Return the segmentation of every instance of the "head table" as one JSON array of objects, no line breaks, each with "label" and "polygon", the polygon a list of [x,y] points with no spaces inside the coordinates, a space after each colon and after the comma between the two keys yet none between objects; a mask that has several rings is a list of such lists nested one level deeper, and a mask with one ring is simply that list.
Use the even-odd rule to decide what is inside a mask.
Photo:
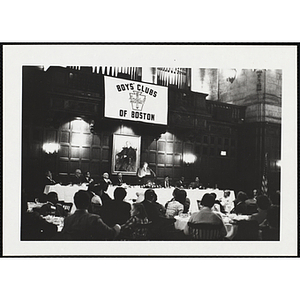
[{"label": "head table", "polygon": [[[45,195],[51,192],[56,192],[58,195],[58,199],[62,201],[74,203],[73,197],[76,192],[80,190],[87,190],[87,184],[77,185],[63,185],[57,184],[55,185],[46,185],[44,191]],[[187,196],[190,200],[190,205],[189,212],[191,213],[199,211],[197,200],[201,200],[205,193],[215,193],[218,199],[222,197],[224,192],[223,190],[215,189],[186,189]],[[126,195],[125,200],[132,204],[133,200],[139,202],[143,201],[145,192],[148,188],[143,188],[139,186],[126,186],[127,195]],[[172,195],[174,188],[173,187],[169,188],[155,188],[153,189],[157,195],[157,202],[163,205],[168,201],[172,199]],[[106,192],[113,200],[114,189],[118,186],[109,186]],[[234,191],[230,191],[230,200],[232,201],[235,199],[235,195]],[[71,212],[75,212],[76,208],[74,204]]]}]

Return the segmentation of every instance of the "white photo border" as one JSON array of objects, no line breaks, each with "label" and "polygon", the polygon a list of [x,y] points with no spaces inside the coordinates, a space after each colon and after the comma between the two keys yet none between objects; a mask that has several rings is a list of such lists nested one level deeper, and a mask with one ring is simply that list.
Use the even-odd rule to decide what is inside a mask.
[{"label": "white photo border", "polygon": [[[224,45],[194,44],[106,44],[80,45],[44,44],[22,45],[3,45],[3,180],[3,256],[141,256],[251,256],[298,256],[298,233],[297,156],[297,45],[259,45],[243,44],[239,45],[231,44]],[[51,65],[64,66],[126,66],[160,66],[216,68],[258,68],[281,69],[283,74],[282,97],[282,163],[281,182],[282,186],[281,231],[281,240],[277,242],[156,242],[62,242],[55,241],[35,242],[20,241],[21,154],[22,78],[22,69],[23,65],[41,65],[46,68]]]}]

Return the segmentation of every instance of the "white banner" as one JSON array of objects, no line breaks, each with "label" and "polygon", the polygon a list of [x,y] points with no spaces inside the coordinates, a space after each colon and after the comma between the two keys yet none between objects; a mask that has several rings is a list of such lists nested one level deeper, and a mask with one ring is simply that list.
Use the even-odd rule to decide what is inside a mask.
[{"label": "white banner", "polygon": [[160,86],[146,83],[111,77],[106,76],[104,77],[105,83],[105,107],[104,116],[110,118],[144,122],[147,123],[167,125],[168,111],[168,91],[167,87]]}]

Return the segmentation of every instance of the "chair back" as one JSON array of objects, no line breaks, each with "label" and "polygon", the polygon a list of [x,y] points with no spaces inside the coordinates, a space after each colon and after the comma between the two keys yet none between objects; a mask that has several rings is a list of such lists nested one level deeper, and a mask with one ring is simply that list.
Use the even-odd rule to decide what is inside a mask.
[{"label": "chair back", "polygon": [[198,224],[188,222],[190,237],[191,235],[192,240],[204,240],[202,241],[208,240],[212,241],[217,240],[222,240],[221,229],[222,224],[199,223],[196,223]]},{"label": "chair back", "polygon": [[149,240],[150,238],[150,232],[152,224],[152,222],[147,222],[149,223],[141,224],[136,224],[136,226],[134,231],[132,234],[132,240],[143,241]]}]

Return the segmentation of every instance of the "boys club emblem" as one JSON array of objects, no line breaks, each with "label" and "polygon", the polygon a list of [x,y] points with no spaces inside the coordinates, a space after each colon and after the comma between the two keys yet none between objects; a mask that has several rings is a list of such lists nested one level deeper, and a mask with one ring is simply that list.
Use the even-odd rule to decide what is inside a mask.
[{"label": "boys club emblem", "polygon": [[139,91],[134,91],[131,93],[129,93],[130,97],[130,101],[131,103],[132,109],[138,111],[142,111],[144,104],[146,100],[146,96],[141,94],[143,93]]}]

